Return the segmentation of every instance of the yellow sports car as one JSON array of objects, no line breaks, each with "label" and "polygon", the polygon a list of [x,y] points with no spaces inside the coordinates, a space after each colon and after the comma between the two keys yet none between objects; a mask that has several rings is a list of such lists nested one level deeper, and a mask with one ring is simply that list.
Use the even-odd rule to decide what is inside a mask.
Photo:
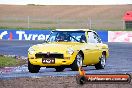
[{"label": "yellow sports car", "polygon": [[106,60],[108,57],[109,56],[108,45],[102,43],[101,39],[100,39],[98,34],[94,31],[93,30],[85,29],[67,30],[61,29],[62,30],[58,30],[52,31],[52,32],[49,37],[45,43],[41,44],[34,45],[28,49],[28,68],[29,72],[34,73],[35,73],[39,72],[40,68],[40,67],[55,68],[58,73],[58,71],[62,71],[66,68],[70,68],[74,71],[78,71],[79,67],[82,66],[95,66],[96,69],[104,69],[106,62]]}]

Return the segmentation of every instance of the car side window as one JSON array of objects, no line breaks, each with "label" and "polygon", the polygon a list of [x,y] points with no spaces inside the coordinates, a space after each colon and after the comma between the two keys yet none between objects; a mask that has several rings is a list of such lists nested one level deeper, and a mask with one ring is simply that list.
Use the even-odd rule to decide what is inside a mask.
[{"label": "car side window", "polygon": [[101,40],[98,35],[94,32],[88,32],[88,42],[91,43],[101,43]]},{"label": "car side window", "polygon": [[95,43],[93,33],[92,32],[88,32],[88,42],[91,43]]},{"label": "car side window", "polygon": [[95,43],[101,43],[101,40],[97,34],[98,33],[93,32],[95,41]]}]

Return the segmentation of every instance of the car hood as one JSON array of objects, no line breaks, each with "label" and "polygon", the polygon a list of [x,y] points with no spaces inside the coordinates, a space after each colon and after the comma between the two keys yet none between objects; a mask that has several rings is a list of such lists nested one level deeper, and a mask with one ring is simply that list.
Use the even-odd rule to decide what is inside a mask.
[{"label": "car hood", "polygon": [[58,53],[64,53],[69,49],[67,48],[72,48],[76,46],[81,45],[81,43],[77,42],[56,42],[52,43],[48,43],[38,44],[31,47],[37,52],[41,52],[45,53],[49,52]]}]

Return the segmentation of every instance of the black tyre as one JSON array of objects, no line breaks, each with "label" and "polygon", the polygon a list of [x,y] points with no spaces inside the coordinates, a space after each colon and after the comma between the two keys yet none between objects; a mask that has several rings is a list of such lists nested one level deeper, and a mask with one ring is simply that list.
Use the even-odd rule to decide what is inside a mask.
[{"label": "black tyre", "polygon": [[98,62],[95,66],[96,69],[104,69],[104,68],[106,64],[106,55],[102,55],[100,59],[99,64]]},{"label": "black tyre", "polygon": [[86,83],[87,80],[85,76],[77,76],[76,79],[77,83],[82,85]]},{"label": "black tyre", "polygon": [[34,73],[38,73],[40,69],[40,66],[32,65],[28,60],[28,68],[29,72]]},{"label": "black tyre", "polygon": [[74,61],[71,66],[71,69],[74,71],[78,71],[79,70],[79,66],[80,68],[83,64],[83,57],[81,53],[78,53]]},{"label": "black tyre", "polygon": [[55,67],[56,71],[56,72],[60,72],[64,70],[65,68],[61,66],[57,67]]}]

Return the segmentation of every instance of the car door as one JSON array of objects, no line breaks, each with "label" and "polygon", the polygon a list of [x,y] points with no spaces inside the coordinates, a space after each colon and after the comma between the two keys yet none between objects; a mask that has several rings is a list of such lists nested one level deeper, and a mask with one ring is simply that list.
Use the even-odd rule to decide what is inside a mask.
[{"label": "car door", "polygon": [[83,57],[87,58],[85,60],[86,64],[90,64],[88,63],[93,64],[94,64],[99,62],[99,58],[101,55],[102,54],[101,51],[100,46],[99,48],[97,44],[100,42],[101,42],[101,40],[96,38],[98,37],[91,31],[88,32],[87,41],[87,47],[86,56]]},{"label": "car door", "polygon": [[96,62],[98,62],[94,60],[98,60],[96,58],[98,57],[98,53],[97,50],[98,52],[98,47],[95,45],[91,43],[86,43],[84,48],[86,49],[83,50],[84,54],[84,62],[83,60],[84,65],[91,65],[95,63]]}]

